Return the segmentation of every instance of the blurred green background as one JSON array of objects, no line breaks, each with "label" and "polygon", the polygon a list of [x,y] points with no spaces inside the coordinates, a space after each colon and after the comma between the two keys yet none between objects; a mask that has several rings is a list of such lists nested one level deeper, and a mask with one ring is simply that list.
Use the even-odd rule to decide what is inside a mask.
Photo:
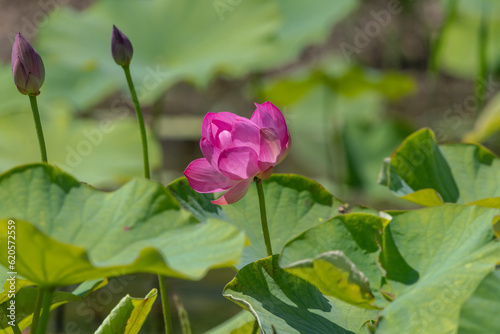
[{"label": "blurred green background", "polygon": [[[46,78],[38,99],[46,138],[49,161],[95,187],[112,191],[128,180],[142,175],[141,145],[133,107],[129,97],[123,72],[114,62],[110,53],[111,28],[113,23],[129,37],[134,47],[131,70],[149,129],[153,178],[165,185],[180,175],[191,160],[201,157],[199,142],[203,116],[208,112],[228,111],[249,117],[255,108],[252,103],[270,100],[284,112],[293,140],[291,153],[275,171],[301,174],[316,180],[338,197],[352,204],[365,204],[380,210],[408,208],[407,204],[376,183],[381,164],[408,134],[422,127],[432,127],[439,142],[464,141],[481,142],[495,152],[499,153],[500,99],[498,95],[500,66],[500,5],[495,0],[371,0],[183,0],[109,0],[87,1],[64,0],[16,1],[0,0],[0,172],[16,165],[39,160],[38,146],[27,97],[18,93],[12,80],[10,54],[14,37],[18,29],[35,47],[45,62]],[[106,288],[94,293],[94,301],[65,305],[53,317],[51,326],[56,333],[88,333],[94,330],[123,295],[143,296],[157,283],[154,275],[136,275],[112,279],[120,289]],[[203,333],[236,313],[240,308],[221,297],[222,287],[235,275],[231,269],[213,271],[199,283],[169,279],[170,290],[178,294],[190,315],[194,333]],[[161,333],[162,324],[159,300],[143,329],[143,333]]]}]

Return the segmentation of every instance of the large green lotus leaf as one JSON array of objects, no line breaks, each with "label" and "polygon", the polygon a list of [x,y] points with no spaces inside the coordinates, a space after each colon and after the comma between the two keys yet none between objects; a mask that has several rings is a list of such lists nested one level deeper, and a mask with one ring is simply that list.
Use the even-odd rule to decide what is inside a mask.
[{"label": "large green lotus leaf", "polygon": [[[33,287],[25,287],[16,293],[14,301],[15,301],[16,322],[21,330],[23,330],[31,325],[35,301],[38,293],[38,289]],[[79,302],[90,293],[99,289],[107,284],[107,279],[98,279],[96,280],[88,281],[83,283],[70,293],[61,291],[56,291],[53,296],[51,310],[52,310],[69,302]],[[11,313],[8,309],[10,306],[10,299],[6,299],[0,302],[0,334],[13,334],[13,331],[11,327],[8,323],[12,319],[6,317]]]},{"label": "large green lotus leaf", "polygon": [[[274,254],[279,253],[286,242],[309,228],[319,224],[334,216],[338,215],[338,211],[343,203],[317,183],[309,179],[297,175],[285,174],[275,174],[263,183],[271,242]],[[243,266],[262,258],[266,257],[266,248],[264,242],[260,218],[257,191],[253,184],[244,198],[236,203],[225,206],[217,206],[210,203],[215,197],[211,194],[200,194],[193,191],[185,178],[181,178],[168,185],[181,205],[192,213],[199,219],[216,218],[230,222],[245,232],[250,242],[249,246],[245,249],[242,262],[238,266]]]},{"label": "large green lotus leaf", "polygon": [[489,274],[480,284],[472,295],[467,300],[463,305],[460,314],[460,318],[458,334],[469,334],[492,333],[500,332],[500,318],[497,313],[500,309],[500,270],[499,269]]},{"label": "large green lotus leaf", "polygon": [[475,123],[474,128],[470,132],[466,133],[464,137],[464,141],[471,142],[482,142],[492,135],[500,130],[500,94],[496,94],[488,103],[479,115]]},{"label": "large green lotus leaf", "polygon": [[385,273],[378,263],[378,258],[381,251],[378,238],[388,220],[373,215],[361,213],[352,213],[335,217],[324,223],[308,230],[286,244],[281,254],[280,265],[287,271],[315,285],[323,294],[335,297],[357,306],[372,308],[375,298],[370,288],[377,292],[382,282],[382,278]]},{"label": "large green lotus leaf", "polygon": [[363,309],[346,303],[338,299],[325,296],[313,285],[281,269],[278,263],[278,255],[249,264],[240,270],[235,277],[224,289],[224,296],[253,313],[257,318],[264,333],[272,334],[274,328],[277,333],[312,333],[316,334],[323,333],[357,333],[366,321],[375,319],[378,313],[377,311]]},{"label": "large green lotus leaf", "polygon": [[[19,274],[40,286],[62,286],[81,282],[90,279],[120,275],[135,272],[150,272],[183,278],[200,279],[210,268],[235,264],[240,261],[244,243],[244,234],[228,223],[213,219],[200,223],[180,207],[169,191],[156,182],[144,179],[134,179],[112,193],[101,192],[82,183],[48,164],[33,164],[12,169],[0,176],[0,217],[16,220],[16,238],[18,243],[16,269]],[[6,228],[0,230],[0,242],[6,243]],[[0,254],[0,263],[6,265],[6,251]],[[7,219],[0,219],[3,227]]]},{"label": "large green lotus leaf", "polygon": [[498,182],[500,175],[500,159],[484,147],[474,144],[452,144],[438,146],[432,130],[422,129],[409,136],[393,154],[389,159],[385,159],[378,183],[385,185],[397,196],[425,206],[436,206],[447,202],[463,204],[470,203],[491,207],[500,207],[500,189]]},{"label": "large green lotus leaf", "polygon": [[[41,108],[41,117],[49,162],[74,175],[80,180],[96,186],[113,186],[121,184],[135,176],[143,176],[142,148],[137,120],[130,118],[97,120],[83,119],[77,119],[67,111],[55,110],[45,113],[46,108]],[[39,146],[32,114],[26,98],[26,106],[22,111],[0,115],[0,171],[4,171],[17,165],[33,162],[40,161],[40,155]],[[158,168],[161,162],[161,151],[158,141],[150,135],[148,139],[151,169]]]},{"label": "large green lotus leaf", "polygon": [[111,24],[115,24],[130,38],[135,50],[131,67],[138,89],[139,98],[148,105],[163,94],[165,90],[178,81],[190,81],[197,84],[206,84],[218,73],[238,77],[254,70],[269,68],[296,59],[303,48],[326,37],[334,24],[357,6],[358,1],[353,0],[331,1],[323,0],[287,2],[283,0],[229,1],[218,0],[214,1],[189,0],[185,1],[164,1],[156,0],[145,3],[132,0],[101,0],[80,13],[63,7],[53,14],[40,29],[37,44],[47,68],[46,93],[55,99],[59,96],[67,96],[71,103],[80,108],[88,107],[119,88],[126,87],[122,71],[114,62],[110,53]]},{"label": "large green lotus leaf", "polygon": [[457,333],[461,307],[481,282],[494,268],[500,257],[500,242],[494,238],[492,223],[498,213],[497,209],[467,205],[447,204],[442,206],[395,214],[384,232],[382,247],[383,251],[380,258],[382,266],[387,270],[388,287],[395,298],[382,312],[377,332],[386,333]]},{"label": "large green lotus leaf", "polygon": [[96,330],[95,334],[112,334],[116,333],[131,334],[136,334],[139,332],[157,297],[157,290],[153,289],[143,298],[133,298],[128,295],[124,297],[104,320],[100,327]]},{"label": "large green lotus leaf", "polygon": [[500,14],[500,4],[494,0],[456,0],[457,4],[456,15],[454,19],[444,32],[439,57],[439,64],[446,70],[454,74],[473,79],[477,78],[479,66],[479,55],[478,48],[480,24],[483,10],[485,11],[485,18],[487,22],[488,35],[487,46],[487,59],[489,68],[493,68],[498,65],[496,60],[500,55],[499,31],[500,25],[498,18]]},{"label": "large green lotus leaf", "polygon": [[253,315],[249,312],[245,311],[241,311],[241,312],[237,314],[223,323],[212,329],[204,333],[207,334],[259,334],[259,327],[258,323]]},{"label": "large green lotus leaf", "polygon": [[370,288],[370,283],[366,277],[346,255],[341,251],[336,250],[323,253],[311,259],[306,259],[285,268],[287,271],[313,284],[325,295],[334,297],[356,306],[371,309],[380,309],[374,305],[375,297]]}]

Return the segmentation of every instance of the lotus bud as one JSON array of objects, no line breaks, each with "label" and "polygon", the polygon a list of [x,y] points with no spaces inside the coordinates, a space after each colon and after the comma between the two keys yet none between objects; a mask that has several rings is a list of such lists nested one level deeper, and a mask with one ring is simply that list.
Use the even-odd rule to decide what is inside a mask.
[{"label": "lotus bud", "polygon": [[44,64],[40,56],[28,41],[18,32],[15,39],[12,51],[11,64],[12,62],[12,70],[14,81],[18,89],[22,94],[35,96],[40,94],[40,88],[44,82],[45,74]]},{"label": "lotus bud", "polygon": [[133,55],[133,48],[131,43],[127,36],[120,31],[114,24],[113,28],[111,40],[111,50],[113,58],[117,64],[121,66],[125,66],[129,65]]}]

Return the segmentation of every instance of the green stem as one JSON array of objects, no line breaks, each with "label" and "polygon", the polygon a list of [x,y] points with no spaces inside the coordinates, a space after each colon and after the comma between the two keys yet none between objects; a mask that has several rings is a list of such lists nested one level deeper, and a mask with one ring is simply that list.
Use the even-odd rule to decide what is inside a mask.
[{"label": "green stem", "polygon": [[39,323],[36,334],[45,334],[49,319],[51,303],[52,301],[52,297],[55,289],[53,288],[40,288],[44,290],[43,295],[42,307],[42,311]]},{"label": "green stem", "polygon": [[129,65],[123,67],[129,88],[135,108],[140,130],[143,151],[143,155],[144,171],[145,178],[149,179],[151,178],[150,173],[149,164],[148,149],[146,131],[143,117],[140,105],[137,96],[131,77]]},{"label": "green stem", "polygon": [[163,313],[165,328],[165,333],[168,334],[173,334],[169,302],[168,298],[168,294],[166,284],[166,277],[159,274],[158,275],[159,285],[162,304]]},{"label": "green stem", "polygon": [[[143,117],[141,109],[133,83],[131,77],[129,65],[123,66],[123,67],[131,95],[135,108],[140,130],[143,152],[144,174],[146,179],[151,179],[150,173],[148,151],[146,131]],[[165,330],[166,334],[170,334],[173,333],[172,326],[169,303],[168,298],[168,294],[166,286],[166,277],[159,274],[158,275],[160,292],[162,304],[163,314],[165,325]]]},{"label": "green stem", "polygon": [[267,219],[264,194],[262,183],[262,180],[256,177],[255,176],[254,180],[256,184],[258,194],[260,210],[261,221],[264,238],[265,244],[266,246],[267,256],[272,256],[273,254],[270,238]]},{"label": "green stem", "polygon": [[40,315],[40,313],[42,306],[43,297],[45,290],[40,287],[38,287],[38,291],[37,296],[35,303],[35,307],[32,320],[31,328],[30,332],[35,333],[36,333],[37,328]]},{"label": "green stem", "polygon": [[11,326],[14,333],[15,334],[22,334],[22,333],[19,328],[17,324],[13,324],[15,325]]},{"label": "green stem", "polygon": [[476,80],[475,87],[476,85],[476,97],[477,111],[481,110],[485,100],[485,95],[486,87],[483,83],[486,79],[487,74],[488,70],[487,61],[487,48],[488,32],[487,21],[486,17],[487,13],[486,6],[483,7],[483,8],[480,26],[479,28],[478,45],[479,69],[479,74]]},{"label": "green stem", "polygon": [[38,108],[36,97],[36,96],[29,95],[30,102],[33,114],[35,124],[39,143],[42,161],[47,163],[47,156],[45,142],[40,118]]}]

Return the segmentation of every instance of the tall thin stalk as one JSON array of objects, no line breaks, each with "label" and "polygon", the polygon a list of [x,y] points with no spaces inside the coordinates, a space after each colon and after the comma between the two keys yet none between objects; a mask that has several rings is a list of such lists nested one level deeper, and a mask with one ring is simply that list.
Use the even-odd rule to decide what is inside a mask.
[{"label": "tall thin stalk", "polygon": [[258,194],[260,211],[261,221],[262,228],[266,247],[267,256],[273,255],[268,225],[267,218],[266,210],[264,193],[262,184],[262,180],[256,177],[255,176],[254,180],[256,184]]},{"label": "tall thin stalk", "polygon": [[42,287],[39,289],[44,289],[43,294],[42,309],[37,329],[36,334],[45,334],[46,332],[47,327],[49,319],[50,309],[52,302],[52,297],[55,290],[54,288],[42,288]]},{"label": "tall thin stalk", "polygon": [[131,77],[129,65],[123,66],[123,67],[131,95],[135,108],[137,119],[139,124],[142,146],[143,158],[144,172],[145,178],[149,179],[151,178],[150,173],[149,160],[147,139],[146,130],[145,126],[142,112],[137,96],[133,82]]},{"label": "tall thin stalk", "polygon": [[46,148],[43,132],[37,103],[36,96],[30,95],[28,95],[29,97],[33,115],[39,143],[41,158],[43,162],[48,162]]},{"label": "tall thin stalk", "polygon": [[[146,179],[151,179],[149,161],[147,138],[146,130],[143,116],[131,75],[129,65],[122,66],[125,73],[126,78],[131,95],[134,104],[140,131],[142,146],[143,157],[144,175]],[[158,273],[158,279],[164,320],[165,326],[165,334],[173,334],[172,324],[168,294],[166,283],[166,277]]]},{"label": "tall thin stalk", "polygon": [[37,328],[41,310],[42,309],[42,305],[43,297],[45,290],[39,287],[38,286],[37,296],[36,298],[34,311],[32,321],[31,328],[31,332],[36,333]]}]

